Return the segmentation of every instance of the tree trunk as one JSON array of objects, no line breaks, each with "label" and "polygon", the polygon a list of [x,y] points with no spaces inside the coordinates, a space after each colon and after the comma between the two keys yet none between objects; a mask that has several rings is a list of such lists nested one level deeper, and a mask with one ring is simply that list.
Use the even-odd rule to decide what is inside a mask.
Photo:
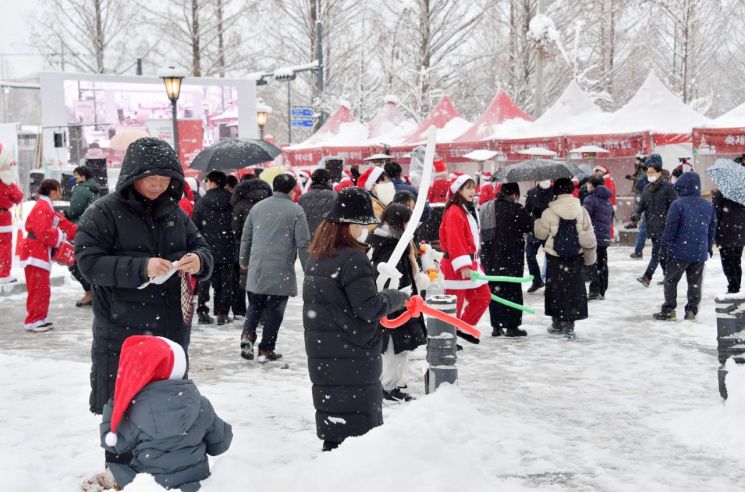
[{"label": "tree trunk", "polygon": [[218,36],[218,55],[217,66],[220,79],[225,77],[225,58],[224,33],[223,6],[224,8],[223,0],[216,0],[216,12]]},{"label": "tree trunk", "polygon": [[101,4],[102,0],[94,0],[95,18],[95,34],[94,45],[96,60],[96,68],[98,73],[104,73],[105,69],[104,64],[104,33],[103,33]]},{"label": "tree trunk", "polygon": [[431,40],[430,35],[430,0],[419,0],[420,8],[420,65],[419,69],[420,85],[419,91],[420,107],[419,111],[423,115],[429,111],[428,96],[430,88],[429,78],[429,74],[431,59],[430,44]]},{"label": "tree trunk", "polygon": [[199,14],[199,0],[191,0],[192,20],[192,76],[201,76],[201,58],[200,37]]},{"label": "tree trunk", "polygon": [[610,1],[609,22],[609,48],[607,69],[606,90],[607,93],[612,96],[614,88],[614,71],[616,34],[615,31],[616,24],[615,23],[615,14],[616,8],[613,1]]}]

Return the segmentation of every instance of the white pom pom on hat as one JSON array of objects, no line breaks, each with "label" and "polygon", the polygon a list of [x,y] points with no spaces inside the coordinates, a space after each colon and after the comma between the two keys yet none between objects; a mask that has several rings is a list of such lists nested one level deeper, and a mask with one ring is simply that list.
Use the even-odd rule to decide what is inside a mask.
[{"label": "white pom pom on hat", "polygon": [[108,432],[105,437],[105,442],[107,446],[112,447],[116,446],[118,439],[116,434],[112,432]]}]

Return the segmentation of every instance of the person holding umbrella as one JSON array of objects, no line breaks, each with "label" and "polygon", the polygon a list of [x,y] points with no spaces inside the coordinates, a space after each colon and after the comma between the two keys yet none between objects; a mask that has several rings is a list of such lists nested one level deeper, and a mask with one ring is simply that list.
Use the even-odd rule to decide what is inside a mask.
[{"label": "person holding umbrella", "polygon": [[[719,249],[723,270],[728,282],[728,294],[740,292],[742,276],[742,254],[745,243],[745,189],[745,164],[735,162],[719,161],[707,171],[716,185],[721,187],[713,192],[712,201],[717,216],[716,243]],[[736,184],[740,185],[739,191],[732,186]]]}]

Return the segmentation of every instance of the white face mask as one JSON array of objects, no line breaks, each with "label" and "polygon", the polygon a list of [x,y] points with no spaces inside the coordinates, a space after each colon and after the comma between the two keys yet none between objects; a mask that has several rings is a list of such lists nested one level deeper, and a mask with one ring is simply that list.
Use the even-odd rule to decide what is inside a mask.
[{"label": "white face mask", "polygon": [[360,235],[357,237],[357,241],[361,243],[364,243],[366,240],[368,236],[368,230],[366,227],[362,227]]},{"label": "white face mask", "polygon": [[376,185],[376,189],[375,193],[378,199],[386,206],[392,202],[396,192],[394,184],[391,182],[385,182],[383,183],[379,183]]},{"label": "white face mask", "polygon": [[551,184],[551,181],[549,180],[546,180],[538,182],[538,186],[542,189],[544,189],[544,190],[549,188]]},{"label": "white face mask", "polygon": [[658,176],[648,176],[647,178],[649,183],[653,183],[658,180]]}]

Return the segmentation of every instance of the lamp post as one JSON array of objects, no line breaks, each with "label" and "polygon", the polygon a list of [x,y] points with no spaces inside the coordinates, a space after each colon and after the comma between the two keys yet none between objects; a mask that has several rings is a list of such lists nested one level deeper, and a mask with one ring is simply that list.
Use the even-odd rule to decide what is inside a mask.
[{"label": "lamp post", "polygon": [[259,100],[257,104],[256,115],[256,119],[259,130],[259,136],[263,141],[264,135],[264,128],[267,122],[269,113],[272,113],[272,108],[264,103],[262,100]]},{"label": "lamp post", "polygon": [[164,82],[167,95],[171,103],[172,111],[173,137],[174,149],[177,155],[179,155],[179,146],[177,122],[177,104],[180,94],[181,86],[184,75],[175,69],[175,67],[170,67],[159,75]]}]

